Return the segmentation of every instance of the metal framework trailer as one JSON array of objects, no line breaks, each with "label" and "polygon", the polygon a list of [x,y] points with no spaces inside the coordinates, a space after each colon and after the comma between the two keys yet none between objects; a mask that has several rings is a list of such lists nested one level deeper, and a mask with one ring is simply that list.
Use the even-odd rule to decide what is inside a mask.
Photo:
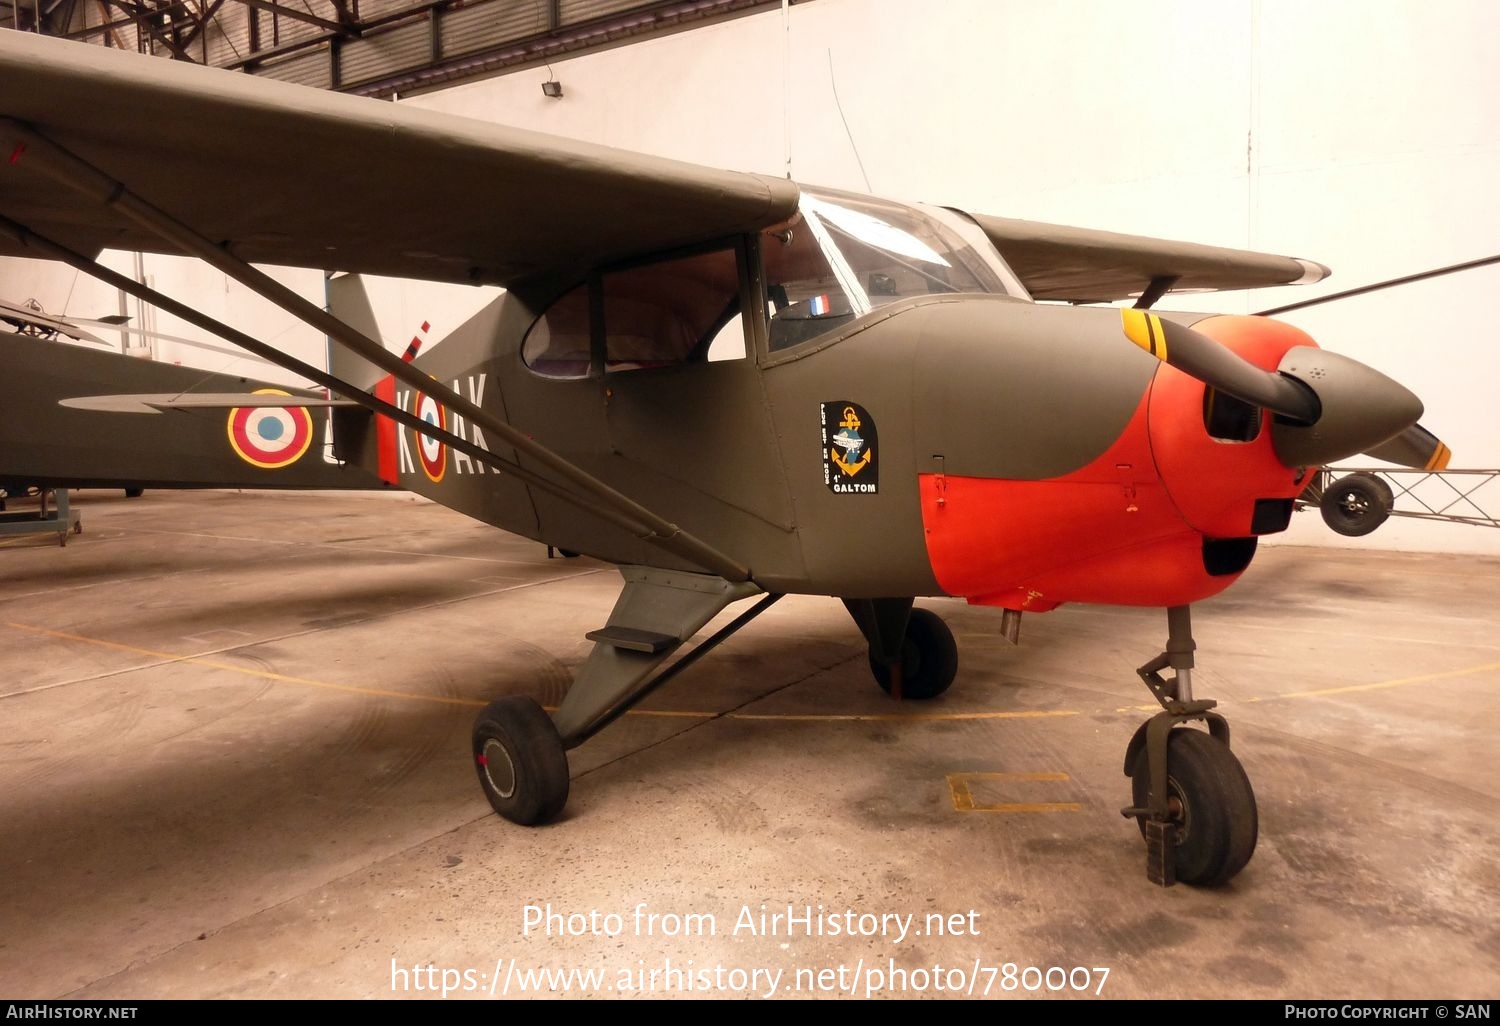
[{"label": "metal framework trailer", "polygon": [[1465,469],[1433,471],[1385,467],[1377,468],[1323,468],[1296,501],[1296,509],[1318,508],[1330,529],[1347,536],[1369,535],[1391,516],[1500,528],[1500,519],[1480,505],[1480,500],[1500,499],[1500,487],[1484,495],[1478,494],[1500,475],[1500,469]]}]

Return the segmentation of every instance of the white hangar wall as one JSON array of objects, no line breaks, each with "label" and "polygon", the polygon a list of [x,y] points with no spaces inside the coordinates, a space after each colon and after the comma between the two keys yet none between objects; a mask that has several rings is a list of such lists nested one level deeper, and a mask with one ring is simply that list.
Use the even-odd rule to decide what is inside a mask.
[{"label": "white hangar wall", "polygon": [[[1315,287],[1169,299],[1162,307],[1246,312],[1500,251],[1500,100],[1500,71],[1488,52],[1500,34],[1500,7],[1487,0],[1324,0],[1316,5],[1287,0],[1146,0],[1126,5],[1097,0],[819,0],[776,10],[552,64],[565,96],[548,100],[538,87],[549,71],[537,68],[399,101],[717,166],[782,174],[808,181],[957,206],[983,212],[1292,254],[1330,264],[1334,277]],[[1453,447],[1456,467],[1500,467],[1495,395],[1500,356],[1489,299],[1500,293],[1500,268],[1493,267],[1286,315],[1324,344],[1383,370],[1415,389],[1429,407],[1424,422]],[[323,341],[210,272],[160,257],[145,258],[159,288],[198,299],[253,332],[318,361]],[[376,289],[376,310],[389,343],[400,348],[424,319],[439,338],[481,304],[489,291],[391,282]],[[1297,516],[1287,541],[1500,554],[1500,531],[1393,520],[1367,539],[1341,540],[1310,513]],[[36,296],[51,310],[86,316],[115,309],[116,296],[59,272],[0,262],[0,296]],[[287,271],[285,279],[311,298],[322,295],[320,275]],[[162,356],[218,368],[219,358],[166,348]],[[158,329],[196,334],[161,314]],[[1500,509],[1500,484],[1479,497]]]}]

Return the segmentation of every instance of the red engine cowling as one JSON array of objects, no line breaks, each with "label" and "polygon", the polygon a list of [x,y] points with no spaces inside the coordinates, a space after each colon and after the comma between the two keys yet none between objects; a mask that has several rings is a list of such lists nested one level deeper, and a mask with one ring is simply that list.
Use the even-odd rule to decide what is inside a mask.
[{"label": "red engine cowling", "polygon": [[[1153,606],[1188,605],[1223,591],[1250,564],[1257,535],[1283,529],[1306,476],[1281,465],[1272,446],[1269,414],[1208,390],[1202,382],[1163,364],[1126,429],[1103,456],[1063,477],[1026,481],[924,474],[920,480],[924,529],[933,571],[944,590],[978,604],[1042,612],[1065,602]],[[1315,344],[1300,330],[1262,317],[1210,317],[1192,326],[1260,366],[1272,371],[1290,348]]]}]

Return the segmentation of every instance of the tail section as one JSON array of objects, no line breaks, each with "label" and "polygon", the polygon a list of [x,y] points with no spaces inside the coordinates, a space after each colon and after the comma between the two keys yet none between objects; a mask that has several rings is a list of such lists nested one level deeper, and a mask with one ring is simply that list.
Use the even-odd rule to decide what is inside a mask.
[{"label": "tail section", "polygon": [[[334,454],[337,459],[358,465],[393,487],[399,485],[398,440],[396,425],[389,418],[376,416],[363,409],[333,409],[329,419]],[[364,279],[358,275],[341,275],[326,280],[327,307],[330,313],[372,340],[383,342],[373,311]],[[395,384],[393,377],[330,338],[327,343],[329,372],[353,386],[371,391],[376,397],[394,405],[396,401]],[[415,336],[403,359],[412,360],[421,345],[420,336]],[[424,323],[423,332],[430,326]]]},{"label": "tail section", "polygon": [[[325,285],[326,301],[328,312],[372,340],[382,341],[370,301],[366,284],[362,276],[346,274],[326,279]],[[335,376],[359,388],[371,390],[381,378],[386,376],[382,370],[330,338],[327,342],[328,370]]]}]

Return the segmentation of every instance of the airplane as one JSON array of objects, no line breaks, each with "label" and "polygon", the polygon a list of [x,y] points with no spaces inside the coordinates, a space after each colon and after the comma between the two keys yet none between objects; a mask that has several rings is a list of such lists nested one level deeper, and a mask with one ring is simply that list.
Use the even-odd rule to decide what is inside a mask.
[{"label": "airplane", "polygon": [[[331,445],[326,419],[312,416],[307,406],[280,406],[266,397],[284,395],[312,405],[324,395],[239,376],[215,373],[124,355],[88,329],[105,328],[235,357],[241,353],[198,340],[127,326],[122,315],[95,319],[51,316],[33,306],[0,301],[0,320],[15,330],[0,333],[0,440],[0,490],[9,498],[57,488],[122,488],[128,497],[138,497],[147,489],[223,488],[357,490],[391,488],[376,476],[325,456]],[[67,405],[69,399],[128,384],[154,409],[179,411],[184,415],[142,424],[122,437],[117,419]],[[206,393],[256,396],[252,403],[237,407],[211,403]],[[361,291],[341,299],[355,316],[368,301]],[[103,349],[57,343],[60,335]]]},{"label": "airplane", "polygon": [[[725,171],[323,91],[17,33],[0,32],[0,253],[64,261],[318,384],[330,395],[276,397],[284,410],[332,404],[335,452],[350,464],[504,530],[618,565],[623,587],[581,671],[554,713],[524,694],[498,697],[476,717],[471,744],[479,784],[498,815],[527,826],[555,819],[569,798],[568,754],[789,593],[839,598],[868,644],[871,675],[896,700],[933,700],[956,680],[960,657],[950,630],[915,598],[951,595],[998,610],[1000,633],[1017,641],[1021,616],[1080,601],[1165,609],[1168,641],[1137,673],[1162,708],[1128,739],[1123,764],[1152,882],[1220,885],[1250,862],[1259,832],[1255,797],[1214,701],[1194,695],[1191,606],[1231,586],[1252,562],[1259,537],[1286,529],[1296,498],[1321,465],[1361,452],[1413,466],[1447,459],[1415,394],[1272,317],[1151,312],[1167,292],[1315,283],[1329,271],[1308,260],[1023,221],[811,187],[763,175]],[[504,294],[412,362],[382,347],[369,326],[331,313],[266,276],[254,263],[504,287]],[[194,255],[327,334],[333,342],[329,369],[317,368],[96,263],[102,247]],[[71,406],[177,418],[185,411],[129,394],[127,380],[112,395],[71,396]],[[689,648],[721,611],[752,598],[748,608]],[[202,402],[246,405],[246,396],[218,394]]]},{"label": "airplane", "polygon": [[0,299],[0,323],[8,325],[17,333],[51,340],[61,335],[96,345],[108,345],[105,341],[68,319],[48,316],[33,299],[26,304],[15,304]]},{"label": "airplane", "polygon": [[[383,489],[391,487],[363,468],[324,458],[328,422],[319,408],[329,404],[326,395],[239,376],[213,373],[40,338],[22,333],[0,333],[0,484],[0,489],[13,497],[40,488],[122,488],[133,498],[147,488]],[[118,389],[135,390],[121,405],[139,411],[172,411],[172,417],[134,418],[129,431],[120,431],[120,418],[100,409],[69,404],[75,398]]]}]

